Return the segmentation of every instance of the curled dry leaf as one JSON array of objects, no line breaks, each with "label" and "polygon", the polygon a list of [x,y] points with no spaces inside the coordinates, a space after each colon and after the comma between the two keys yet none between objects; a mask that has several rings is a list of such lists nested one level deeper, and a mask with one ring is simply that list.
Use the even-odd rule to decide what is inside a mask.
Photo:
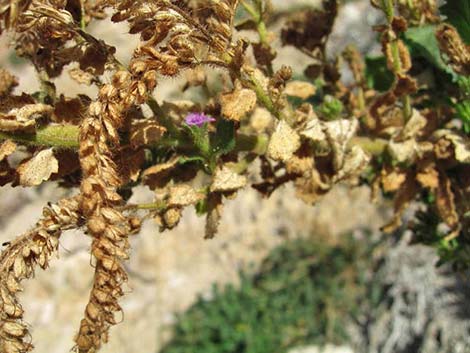
[{"label": "curled dry leaf", "polygon": [[175,156],[167,162],[155,165],[145,170],[142,175],[143,180],[144,184],[148,185],[153,189],[157,187],[162,187],[168,182],[168,178],[171,173],[178,164],[179,156]]},{"label": "curled dry leaf", "polygon": [[462,163],[470,163],[470,141],[468,138],[450,130],[439,130],[433,135],[439,140],[444,139],[450,142],[453,146],[455,157],[456,160]]},{"label": "curled dry leaf", "polygon": [[292,157],[294,153],[300,146],[300,137],[295,130],[292,129],[286,121],[280,120],[277,125],[276,129],[271,138],[268,146],[267,155],[274,160],[286,162]]},{"label": "curled dry leaf", "polygon": [[308,98],[316,93],[316,87],[310,83],[305,81],[290,81],[292,82],[288,82],[284,91],[288,96],[299,97],[297,98],[306,99]]},{"label": "curled dry leaf", "polygon": [[259,107],[257,107],[254,111],[251,117],[250,124],[251,126],[256,132],[261,133],[266,131],[272,127],[273,123],[273,118],[271,114],[267,109]]},{"label": "curled dry leaf", "polygon": [[334,153],[334,161],[333,161],[335,170],[338,171],[343,167],[345,154],[348,146],[349,142],[356,132],[359,125],[357,119],[342,119],[338,120],[330,121],[324,123],[324,131],[327,137],[327,139]]},{"label": "curled dry leaf", "polygon": [[401,217],[408,206],[414,199],[419,190],[418,186],[416,182],[412,176],[408,175],[405,177],[405,181],[399,189],[395,196],[394,201],[394,215],[391,221],[386,225],[382,227],[382,230],[387,233],[395,231],[402,223]]},{"label": "curled dry leaf", "polygon": [[17,168],[17,172],[19,176],[19,181],[20,185],[25,186],[35,186],[40,184],[44,181],[48,180],[52,174],[57,173],[59,165],[57,160],[54,155],[53,149],[51,148],[49,149],[43,150],[38,153],[30,159],[22,164]]},{"label": "curled dry leaf", "polygon": [[433,190],[437,189],[439,186],[439,173],[436,168],[436,164],[432,162],[429,162],[423,166],[419,170],[416,175],[416,180],[424,187]]},{"label": "curled dry leaf", "polygon": [[247,182],[247,178],[234,172],[230,168],[226,166],[222,166],[216,170],[213,181],[210,187],[210,192],[228,192],[235,191],[242,188],[246,186]]},{"label": "curled dry leaf", "polygon": [[399,137],[399,138],[404,140],[409,139],[415,138],[419,136],[427,125],[427,120],[418,110],[414,109],[411,116],[404,127]]},{"label": "curled dry leaf", "polygon": [[75,81],[80,84],[90,86],[95,80],[96,79],[94,75],[86,71],[82,70],[79,68],[73,68],[68,71],[69,76]]},{"label": "curled dry leaf", "polygon": [[222,94],[220,98],[220,102],[222,107],[222,115],[228,119],[236,121],[240,121],[246,114],[250,112],[255,108],[257,100],[256,93],[250,89],[236,87],[234,91],[226,94]]},{"label": "curled dry leaf", "polygon": [[38,119],[45,116],[49,116],[53,111],[53,107],[48,105],[37,103],[39,104],[27,104],[20,108],[15,108],[11,110],[5,114],[0,113],[0,130],[3,131],[24,131],[22,130],[30,131],[35,129],[36,119]]},{"label": "curled dry leaf", "polygon": [[397,168],[393,168],[389,166],[385,166],[382,170],[380,179],[384,192],[394,192],[398,190],[402,185],[405,181],[407,176],[406,172],[402,170]]},{"label": "curled dry leaf", "polygon": [[211,193],[207,198],[207,204],[208,212],[206,217],[205,234],[204,239],[210,239],[214,238],[217,233],[219,224],[221,219],[222,211],[223,207],[222,200],[222,195],[219,193]]},{"label": "curled dry leaf", "polygon": [[436,206],[439,213],[442,219],[447,225],[453,229],[457,228],[459,224],[459,219],[455,204],[455,197],[452,190],[451,180],[443,173],[441,173],[439,179],[439,186],[436,193]]},{"label": "curled dry leaf", "polygon": [[14,142],[10,140],[5,140],[0,146],[0,161],[2,161],[16,150],[17,146]]},{"label": "curled dry leaf", "polygon": [[348,179],[359,176],[365,169],[368,165],[370,161],[370,157],[363,149],[358,146],[353,146],[346,154],[341,168],[334,177],[333,180],[335,182],[342,180]]},{"label": "curled dry leaf", "polygon": [[10,93],[14,87],[18,85],[18,83],[17,79],[6,70],[1,68],[0,69],[0,97],[4,96]]},{"label": "curled dry leaf", "polygon": [[168,192],[169,196],[167,203],[169,207],[183,207],[195,204],[203,199],[204,199],[204,194],[195,190],[193,187],[187,184],[181,184],[174,186],[170,187]]},{"label": "curled dry leaf", "polygon": [[130,141],[131,145],[135,148],[142,146],[151,145],[156,143],[162,138],[166,131],[166,129],[154,120],[149,119],[147,120],[140,120],[133,123],[131,128],[130,137]]}]

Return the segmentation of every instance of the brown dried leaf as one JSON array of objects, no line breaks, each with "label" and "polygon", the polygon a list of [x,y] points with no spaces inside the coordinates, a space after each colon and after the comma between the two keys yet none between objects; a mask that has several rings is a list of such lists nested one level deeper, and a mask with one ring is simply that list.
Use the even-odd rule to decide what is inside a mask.
[{"label": "brown dried leaf", "polygon": [[162,138],[166,131],[166,129],[154,120],[148,119],[150,120],[145,120],[133,121],[130,134],[130,141],[131,145],[135,148],[146,145],[152,145],[158,142]]},{"label": "brown dried leaf", "polygon": [[178,164],[179,156],[175,156],[167,162],[155,165],[147,169],[142,173],[144,184],[148,185],[153,189],[157,187],[162,187],[169,181],[169,177],[171,173],[176,167]]},{"label": "brown dried leaf", "polygon": [[439,174],[436,168],[436,167],[435,163],[427,163],[425,166],[420,168],[416,175],[416,179],[423,187],[431,189],[435,189],[438,188],[439,184]]},{"label": "brown dried leaf", "polygon": [[195,190],[193,187],[187,184],[181,184],[174,186],[170,187],[168,192],[169,196],[167,203],[169,207],[183,207],[195,204],[203,199],[204,199],[204,194]]},{"label": "brown dried leaf", "polygon": [[347,149],[348,144],[350,140],[355,134],[359,125],[357,119],[341,119],[339,120],[329,121],[324,123],[324,131],[327,137],[329,143],[334,153],[334,160],[333,162],[335,170],[338,171],[343,168],[345,154]]},{"label": "brown dried leaf", "polygon": [[401,217],[411,201],[413,201],[416,195],[419,191],[418,186],[414,179],[411,175],[407,175],[404,183],[395,196],[394,203],[394,215],[391,221],[386,225],[382,227],[382,231],[386,233],[392,232],[402,225]]},{"label": "brown dried leaf", "polygon": [[213,193],[208,196],[207,203],[208,213],[207,213],[205,229],[205,235],[204,239],[210,239],[214,238],[217,233],[223,207],[222,200],[222,195],[219,193]]},{"label": "brown dried leaf", "polygon": [[441,130],[436,132],[435,136],[439,139],[443,138],[444,139],[451,142],[452,146],[453,145],[455,157],[456,160],[462,163],[470,163],[470,140],[465,136],[463,136],[453,131],[449,130]]},{"label": "brown dried leaf", "polygon": [[250,124],[251,126],[256,132],[261,133],[266,131],[272,127],[274,122],[274,120],[270,112],[264,108],[258,107],[254,110],[254,111],[251,117]]},{"label": "brown dried leaf", "polygon": [[316,92],[316,87],[310,83],[305,81],[290,81],[292,82],[288,82],[285,88],[284,92],[289,96],[297,97],[302,99],[306,99],[315,94]]},{"label": "brown dried leaf", "polygon": [[15,76],[11,75],[7,70],[0,68],[0,97],[8,95],[12,91],[13,87],[17,86],[18,82]]},{"label": "brown dried leaf", "polygon": [[300,146],[300,138],[298,134],[290,127],[288,123],[281,119],[278,123],[275,131],[271,137],[270,141],[268,146],[267,155],[271,158],[278,161],[286,161],[290,159],[294,153]]},{"label": "brown dried leaf", "polygon": [[226,166],[222,166],[216,170],[213,181],[210,187],[210,192],[226,192],[235,191],[246,186],[247,182],[247,178],[244,176],[236,173]]},{"label": "brown dried leaf", "polygon": [[57,160],[54,155],[52,147],[49,149],[43,150],[38,153],[30,159],[22,164],[17,168],[17,172],[19,176],[19,181],[20,185],[25,186],[36,186],[49,179],[53,173],[57,173],[59,169],[59,165]]},{"label": "brown dried leaf", "polygon": [[73,68],[68,71],[69,76],[75,81],[80,84],[83,84],[89,86],[95,81],[95,76],[92,74],[86,71],[82,70],[78,68]]},{"label": "brown dried leaf", "polygon": [[335,182],[356,177],[360,175],[368,165],[370,161],[370,156],[366,153],[358,146],[353,146],[346,154],[343,163],[342,167],[334,177],[333,180]]},{"label": "brown dried leaf", "polygon": [[14,142],[10,140],[7,140],[3,142],[0,147],[0,161],[2,161],[16,150],[17,146]]},{"label": "brown dried leaf", "polygon": [[459,219],[455,204],[455,197],[452,191],[451,186],[451,182],[449,178],[442,172],[439,179],[439,186],[436,193],[436,206],[439,213],[443,221],[450,227],[454,229],[459,225]]},{"label": "brown dried leaf", "polygon": [[394,192],[398,190],[406,180],[406,172],[397,168],[391,169],[392,167],[387,166],[381,170],[381,174],[380,181],[381,181],[384,192]]},{"label": "brown dried leaf", "polygon": [[234,91],[230,93],[222,94],[220,98],[220,102],[222,107],[222,115],[230,120],[239,121],[248,113],[252,111],[255,108],[257,100],[256,93],[249,89],[244,88],[236,87]]},{"label": "brown dried leaf", "polygon": [[36,120],[40,118],[45,116],[49,116],[53,111],[53,107],[48,105],[42,104],[27,104],[19,108],[15,108],[11,110],[6,114],[0,113],[0,131],[20,131],[25,130],[30,131],[35,129]]}]

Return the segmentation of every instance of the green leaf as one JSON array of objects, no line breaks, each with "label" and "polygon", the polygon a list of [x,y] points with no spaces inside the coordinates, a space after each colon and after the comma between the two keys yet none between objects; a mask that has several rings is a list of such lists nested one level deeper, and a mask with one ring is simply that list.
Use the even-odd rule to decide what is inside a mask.
[{"label": "green leaf", "polygon": [[223,119],[221,119],[217,122],[216,132],[212,139],[211,144],[212,150],[212,154],[218,156],[223,155],[228,153],[234,149],[236,144],[235,137],[235,128],[234,123],[235,122]]},{"label": "green leaf", "polygon": [[407,30],[404,34],[404,40],[410,50],[410,54],[414,57],[422,57],[439,69],[450,74],[455,75],[442,59],[437,40],[435,36],[436,26],[432,25],[427,25],[429,26],[414,27]]},{"label": "green leaf", "polygon": [[394,76],[392,72],[388,70],[385,57],[381,56],[372,57],[368,56],[365,60],[366,66],[366,75],[367,85],[371,88],[383,92],[389,90],[392,85],[394,81]]},{"label": "green leaf", "polygon": [[440,8],[441,13],[447,17],[447,21],[455,27],[458,31],[463,40],[468,44],[470,44],[470,1],[466,0],[447,0],[446,4],[441,7]]}]

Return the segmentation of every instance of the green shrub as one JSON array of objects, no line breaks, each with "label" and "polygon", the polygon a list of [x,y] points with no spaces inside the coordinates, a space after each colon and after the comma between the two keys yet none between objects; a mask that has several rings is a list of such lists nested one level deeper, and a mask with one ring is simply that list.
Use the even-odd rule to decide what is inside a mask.
[{"label": "green shrub", "polygon": [[241,272],[241,284],[239,288],[229,284],[222,290],[213,285],[213,299],[209,301],[201,298],[186,312],[180,316],[174,330],[174,338],[163,348],[162,353],[227,353],[231,352],[262,353],[286,352],[290,347],[306,344],[344,343],[348,338],[345,325],[347,319],[356,314],[360,296],[365,293],[364,273],[370,258],[371,246],[363,245],[368,242],[355,242],[349,235],[341,245],[332,246],[313,239],[300,239],[289,242],[275,249],[263,262],[258,272],[254,276]]}]

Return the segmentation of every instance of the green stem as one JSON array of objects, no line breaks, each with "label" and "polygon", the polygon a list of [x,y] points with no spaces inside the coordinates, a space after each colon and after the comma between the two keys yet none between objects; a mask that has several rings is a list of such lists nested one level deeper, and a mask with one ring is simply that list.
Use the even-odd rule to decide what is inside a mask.
[{"label": "green stem", "polygon": [[[75,125],[53,125],[38,129],[34,133],[19,132],[0,132],[0,140],[10,140],[27,145],[61,148],[66,149],[73,149],[77,150],[79,147],[79,127]],[[235,150],[239,152],[246,151],[250,151],[259,154],[264,154],[269,140],[267,135],[262,135],[238,134],[236,144]],[[192,144],[178,141],[172,138],[161,138],[153,147],[164,147],[173,148],[179,150],[187,150],[193,148]]]},{"label": "green stem", "polygon": [[5,140],[9,139],[13,141],[23,143],[27,145],[42,146],[70,149],[78,149],[79,145],[78,139],[79,135],[79,130],[78,126],[72,125],[53,125],[38,129],[35,133],[29,133],[21,132],[17,133],[11,132],[0,132],[0,140]]}]

